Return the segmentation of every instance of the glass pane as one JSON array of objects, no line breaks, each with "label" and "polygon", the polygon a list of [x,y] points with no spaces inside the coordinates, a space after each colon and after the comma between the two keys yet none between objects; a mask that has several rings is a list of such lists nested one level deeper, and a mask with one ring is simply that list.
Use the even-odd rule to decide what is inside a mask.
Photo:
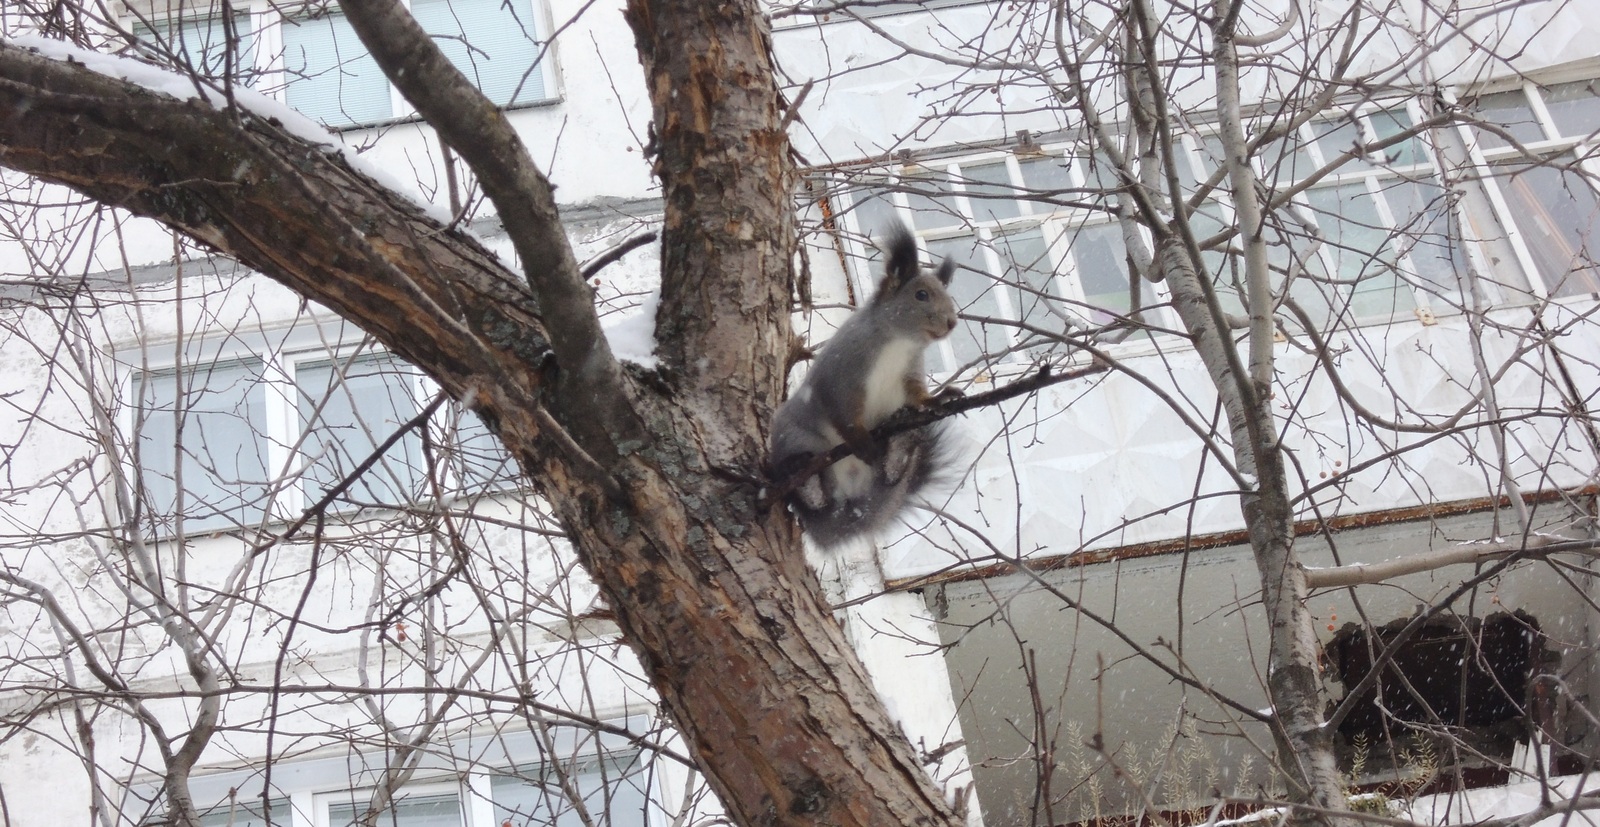
[{"label": "glass pane", "polygon": [[514,483],[519,477],[518,467],[498,437],[492,433],[477,413],[470,411],[460,411],[457,416],[453,443],[455,476],[467,491],[498,487]]},{"label": "glass pane", "polygon": [[[1524,145],[1545,139],[1522,90],[1481,95],[1471,106],[1474,114],[1483,121],[1498,126]],[[1499,134],[1481,128],[1475,130],[1480,146],[1485,150],[1510,146]]]},{"label": "glass pane", "polygon": [[286,94],[288,105],[309,117],[333,127],[373,123],[393,117],[389,86],[373,58],[367,52],[342,14],[329,14],[318,18],[286,19],[281,27],[284,44],[284,67],[288,77]]},{"label": "glass pane", "polygon": [[266,396],[260,361],[214,363],[185,371],[150,374],[137,381],[138,404],[144,414],[137,436],[146,502],[160,535],[175,529],[180,473],[186,532],[256,524],[262,517],[267,495],[266,422]]},{"label": "glass pane", "polygon": [[1262,162],[1266,178],[1270,181],[1289,182],[1298,180],[1313,172],[1316,168],[1307,152],[1302,137],[1296,132],[1267,142],[1261,148],[1258,155]]},{"label": "glass pane", "polygon": [[1022,213],[1017,198],[1017,189],[1012,183],[1005,162],[988,164],[962,167],[964,186],[974,218],[979,221],[993,221],[1017,217]]},{"label": "glass pane", "polygon": [[[1070,239],[1070,253],[1076,265],[1076,274],[1086,303],[1096,311],[1088,314],[1097,325],[1111,322],[1118,316],[1125,316],[1131,309],[1126,250],[1120,226],[1116,224],[1098,224],[1078,229]],[[1149,283],[1140,282],[1141,307],[1148,307],[1155,301]]]},{"label": "glass pane", "polygon": [[[1208,275],[1212,278],[1213,288],[1225,312],[1237,315],[1244,315],[1244,307],[1235,269],[1238,263],[1235,257],[1229,256],[1221,249],[1202,249],[1201,256]],[[1220,234],[1227,226],[1222,219],[1223,212],[1221,206],[1214,202],[1206,202],[1194,213],[1189,216],[1189,224],[1198,244],[1207,240]],[[1236,244],[1236,236],[1229,244]]]},{"label": "glass pane", "polygon": [[[1364,142],[1358,126],[1353,120],[1315,122],[1310,127],[1315,136],[1325,164],[1332,164]],[[1358,154],[1343,161],[1336,170],[1336,175],[1364,171],[1371,167],[1364,155]]]},{"label": "glass pane", "polygon": [[1449,207],[1448,195],[1442,187],[1431,181],[1397,179],[1385,183],[1383,195],[1397,224],[1394,244],[1398,253],[1406,256],[1411,270],[1419,279],[1423,288],[1436,295],[1453,299],[1459,296],[1459,268],[1465,264],[1464,254],[1456,242],[1461,236]]},{"label": "glass pane", "polygon": [[[395,803],[376,820],[377,827],[462,827],[464,821],[458,796],[452,793],[428,796],[408,796]],[[346,827],[355,823],[359,811],[365,812],[370,791],[338,796],[340,800],[330,804],[328,808],[328,824],[332,827]]]},{"label": "glass pane", "polygon": [[[1393,137],[1410,128],[1413,124],[1409,115],[1403,108],[1377,111],[1369,114],[1368,119],[1376,137],[1380,141]],[[1427,157],[1420,138],[1414,137],[1382,149],[1385,163],[1393,165],[1411,165],[1425,162]]]},{"label": "glass pane", "polygon": [[134,36],[146,46],[144,51],[155,54],[162,63],[167,62],[168,52],[175,53],[181,62],[179,68],[195,72],[204,78],[219,79],[229,75],[241,83],[249,83],[255,79],[255,51],[256,37],[248,14],[237,14],[232,19],[236,41],[230,51],[227,30],[221,17],[190,18],[177,23],[170,20],[151,20],[152,26],[136,23],[133,27]]},{"label": "glass pane", "polygon": [[542,100],[546,98],[542,73],[532,70],[541,50],[530,4],[509,2],[505,0],[413,0],[410,10],[421,26],[432,35],[443,52],[490,100],[501,105]]},{"label": "glass pane", "polygon": [[1039,157],[1020,161],[1019,165],[1025,186],[1036,193],[1030,198],[1034,215],[1046,215],[1059,209],[1064,202],[1077,200],[1080,196],[1072,179],[1069,167],[1070,159],[1057,157]]},{"label": "glass pane", "polygon": [[[552,770],[541,768],[492,777],[491,793],[494,803],[494,824],[515,827],[580,827],[586,823],[577,807],[563,790],[560,780]],[[638,784],[644,781],[642,774],[609,761],[603,773],[598,763],[588,763],[567,776],[570,787],[575,788],[590,819],[589,823],[614,827],[643,827],[646,823],[647,796]]]},{"label": "glass pane", "polygon": [[1577,174],[1546,166],[1507,164],[1497,167],[1498,180],[1523,239],[1550,294],[1559,297],[1600,291],[1600,268],[1597,263],[1595,240],[1600,237],[1600,205],[1592,188]]},{"label": "glass pane", "polygon": [[1551,118],[1564,137],[1577,138],[1591,138],[1600,128],[1600,91],[1595,80],[1553,86],[1544,92],[1544,101]]},{"label": "glass pane", "polygon": [[[957,269],[949,289],[961,314],[1004,319],[999,300],[998,282],[989,274],[989,267],[975,237],[963,236],[927,243],[931,258],[936,262],[948,257],[957,263]],[[949,338],[958,364],[939,366],[932,363],[939,361],[936,350],[929,350],[929,369],[935,371],[951,371],[982,356],[1002,354],[1010,342],[1003,325],[963,320]]]},{"label": "glass pane", "polygon": [[[1065,332],[1065,320],[1056,314],[1062,309],[1055,283],[1055,268],[1050,259],[1042,230],[1038,227],[996,238],[993,244],[1005,268],[1001,277],[1008,283],[1014,310],[1022,322],[1031,327],[1057,333]],[[1024,341],[1040,340],[1041,335],[1027,330],[1018,330],[1018,339]],[[1044,345],[1054,344],[1054,340],[1045,340]]]},{"label": "glass pane", "polygon": [[[269,827],[268,823],[262,815],[262,804],[259,799],[250,799],[223,803],[200,813],[200,827]],[[270,827],[288,827],[293,819],[288,799],[280,798],[271,800],[270,817]]]},{"label": "glass pane", "polygon": [[[309,461],[305,474],[307,503],[315,501],[347,477],[404,423],[415,417],[418,410],[413,393],[414,371],[385,354],[348,361],[305,364],[296,368],[301,424],[309,432],[301,447]],[[384,454],[382,460],[363,473],[359,481],[344,492],[340,499],[362,504],[400,505],[414,500],[423,476],[420,437],[415,429],[406,434]]]},{"label": "glass pane", "polygon": [[1289,294],[1312,318],[1319,328],[1325,327],[1333,307],[1338,305],[1339,288],[1330,282],[1323,257],[1315,253],[1310,235],[1292,209],[1281,209],[1270,215],[1263,233],[1275,296],[1281,294],[1287,281]]},{"label": "glass pane", "polygon": [[1207,178],[1216,170],[1222,167],[1226,155],[1221,137],[1215,134],[1206,134],[1199,139],[1196,155],[1199,165],[1196,176],[1200,180]]},{"label": "glass pane", "polygon": [[859,232],[880,240],[888,229],[901,223],[889,192],[879,189],[860,188],[852,191],[852,212]]},{"label": "glass pane", "polygon": [[1306,194],[1324,237],[1324,255],[1331,263],[1342,290],[1349,294],[1351,311],[1358,317],[1394,312],[1398,309],[1409,309],[1414,303],[1408,290],[1403,290],[1392,248],[1388,243],[1390,233],[1381,220],[1376,204],[1362,183],[1313,189]]},{"label": "glass pane", "polygon": [[912,211],[914,225],[917,230],[925,231],[967,224],[967,219],[960,213],[954,198],[950,197],[954,190],[954,185],[948,174],[943,172],[930,172],[901,179],[900,186],[907,191],[908,205]]}]

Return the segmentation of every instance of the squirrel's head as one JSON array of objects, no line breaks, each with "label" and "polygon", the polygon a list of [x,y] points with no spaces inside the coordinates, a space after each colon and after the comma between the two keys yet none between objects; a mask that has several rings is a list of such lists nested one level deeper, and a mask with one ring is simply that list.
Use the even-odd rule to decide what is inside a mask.
[{"label": "squirrel's head", "polygon": [[882,316],[885,323],[898,328],[907,335],[920,334],[930,341],[944,337],[954,329],[958,321],[956,304],[948,289],[955,270],[955,263],[947,258],[930,274],[919,266],[917,249],[914,238],[904,226],[897,225],[889,230],[884,249],[887,255],[885,271],[871,302],[874,313]]}]

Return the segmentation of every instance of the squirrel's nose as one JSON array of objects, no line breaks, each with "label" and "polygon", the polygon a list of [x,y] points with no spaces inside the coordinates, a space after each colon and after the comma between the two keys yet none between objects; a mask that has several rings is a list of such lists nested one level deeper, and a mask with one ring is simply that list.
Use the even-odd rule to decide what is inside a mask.
[{"label": "squirrel's nose", "polygon": [[951,317],[948,321],[947,333],[949,331],[953,331],[957,325],[957,320]]}]

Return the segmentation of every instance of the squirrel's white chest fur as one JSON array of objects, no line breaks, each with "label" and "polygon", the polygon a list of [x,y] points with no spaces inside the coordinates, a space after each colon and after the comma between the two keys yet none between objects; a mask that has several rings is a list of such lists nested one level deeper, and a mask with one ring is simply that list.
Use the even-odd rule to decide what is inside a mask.
[{"label": "squirrel's white chest fur", "polygon": [[874,362],[869,366],[864,381],[863,421],[867,428],[875,427],[907,403],[906,378],[913,364],[920,356],[926,344],[913,339],[897,338],[887,343],[878,353]]}]

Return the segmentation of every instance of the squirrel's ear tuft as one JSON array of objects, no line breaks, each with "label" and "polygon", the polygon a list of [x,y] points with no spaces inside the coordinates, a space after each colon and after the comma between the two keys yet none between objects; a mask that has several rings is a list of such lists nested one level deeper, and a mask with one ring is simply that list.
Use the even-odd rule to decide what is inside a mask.
[{"label": "squirrel's ear tuft", "polygon": [[918,261],[918,252],[914,238],[910,231],[902,224],[898,223],[886,229],[883,249],[886,254],[885,277],[885,287],[892,291],[916,278],[919,272]]},{"label": "squirrel's ear tuft", "polygon": [[949,286],[952,280],[956,267],[955,261],[947,257],[941,262],[936,271],[935,275],[939,282],[947,287]]}]

